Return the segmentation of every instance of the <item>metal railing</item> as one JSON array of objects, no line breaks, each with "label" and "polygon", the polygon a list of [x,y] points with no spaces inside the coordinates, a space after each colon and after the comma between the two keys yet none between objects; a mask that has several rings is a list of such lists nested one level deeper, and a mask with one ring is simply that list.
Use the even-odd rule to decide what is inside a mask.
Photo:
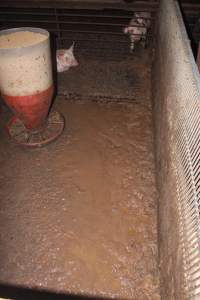
[{"label": "metal railing", "polygon": [[[14,7],[1,7],[0,12],[0,24],[1,28],[20,27],[28,26],[37,27],[41,27],[49,31],[55,35],[58,47],[67,47],[72,41],[76,41],[76,48],[82,51],[82,50],[90,52],[90,48],[91,46],[100,50],[119,49],[119,52],[129,52],[129,37],[123,33],[124,27],[128,25],[133,15],[133,10],[123,10],[117,9],[113,10],[107,9],[74,9],[51,7],[53,8],[34,8],[24,7],[20,8]],[[151,28],[148,33],[148,40],[151,40],[153,35],[154,21],[156,10],[156,5],[154,10],[151,9]],[[142,10],[142,3],[138,9],[138,10]],[[143,27],[139,24],[135,26]]]}]

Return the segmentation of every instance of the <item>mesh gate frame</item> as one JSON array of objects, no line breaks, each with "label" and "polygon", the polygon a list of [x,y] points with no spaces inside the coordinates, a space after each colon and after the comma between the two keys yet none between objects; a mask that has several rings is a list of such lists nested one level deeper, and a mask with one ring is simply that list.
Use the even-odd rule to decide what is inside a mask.
[{"label": "mesh gate frame", "polygon": [[[173,290],[170,295],[171,298],[162,298],[165,299],[187,299],[195,300],[200,299],[200,77],[192,52],[190,44],[183,21],[178,2],[170,0],[161,0],[159,16],[157,46],[154,65],[155,65],[155,76],[158,80],[157,84],[154,83],[155,92],[154,93],[154,104],[156,113],[160,114],[160,124],[156,123],[157,168],[163,177],[170,171],[174,175],[173,195],[170,191],[167,200],[171,203],[173,198],[178,214],[179,239],[175,241],[177,248],[175,257],[178,257],[178,252],[180,249],[183,268],[183,273],[178,275],[178,270],[172,267],[169,272],[173,278],[170,288]],[[169,254],[173,252],[172,242],[170,246],[170,236],[165,236],[167,241],[163,243],[168,248],[169,262],[171,258]],[[166,190],[170,188],[169,182],[158,179],[158,185],[164,185]],[[180,290],[177,292],[176,282],[183,274]],[[160,197],[160,201],[166,200],[163,196],[162,188],[160,188],[161,192]],[[165,147],[169,150],[168,157],[162,153],[166,153]],[[164,217],[164,212],[160,211],[160,218]],[[184,292],[179,297],[181,288]],[[160,252],[161,260],[163,254]],[[167,137],[164,141],[162,137]],[[165,145],[161,144],[166,141]]]}]

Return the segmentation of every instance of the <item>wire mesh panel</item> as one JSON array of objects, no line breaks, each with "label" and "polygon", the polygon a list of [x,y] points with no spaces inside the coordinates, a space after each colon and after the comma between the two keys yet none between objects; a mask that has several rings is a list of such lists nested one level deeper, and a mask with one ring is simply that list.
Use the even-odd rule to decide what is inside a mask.
[{"label": "wire mesh panel", "polygon": [[[107,53],[114,55],[129,53],[130,40],[128,35],[124,33],[124,29],[129,23],[134,16],[134,12],[147,11],[150,13],[149,21],[151,25],[147,32],[148,42],[152,41],[154,29],[154,22],[157,6],[157,1],[153,1],[152,6],[146,5],[143,2],[138,4],[134,10],[125,5],[123,9],[108,9],[104,8],[102,3],[102,9],[84,9],[85,5],[83,1],[82,5],[82,9],[65,8],[66,1],[61,1],[59,8],[55,6],[36,8],[33,1],[29,1],[30,6],[32,2],[33,7],[17,7],[17,3],[14,7],[6,7],[0,2],[0,28],[24,27],[29,26],[36,27],[40,27],[50,31],[56,40],[57,47],[62,48],[69,47],[75,40],[75,47],[79,52],[99,54],[103,56]],[[144,25],[137,24],[133,27],[144,27]]]},{"label": "wire mesh panel", "polygon": [[[167,176],[164,165],[168,163],[168,170],[174,173],[174,177],[175,181],[171,187],[175,192],[168,191],[169,195],[167,201],[171,202],[174,197],[178,212],[179,236],[178,240],[173,243],[168,236],[165,246],[172,250],[168,250],[169,259],[172,255],[175,242],[180,247],[182,254],[183,272],[184,278],[181,288],[185,288],[185,299],[200,299],[200,76],[194,60],[190,45],[185,29],[179,7],[177,2],[170,0],[161,0],[158,30],[158,49],[156,59],[156,75],[159,80],[155,98],[158,103],[155,103],[157,113],[161,114],[160,120],[160,124],[157,124],[157,148],[161,166],[159,171]],[[172,299],[184,299],[179,296],[174,291]],[[164,147],[168,147],[169,153],[163,156]],[[168,181],[164,181],[161,184],[167,187]],[[182,275],[170,273],[175,278]],[[160,138],[167,135],[167,137],[164,141]],[[179,272],[179,270],[174,269],[174,273]],[[166,141],[165,145],[161,144]],[[167,134],[163,131],[168,131]]]}]

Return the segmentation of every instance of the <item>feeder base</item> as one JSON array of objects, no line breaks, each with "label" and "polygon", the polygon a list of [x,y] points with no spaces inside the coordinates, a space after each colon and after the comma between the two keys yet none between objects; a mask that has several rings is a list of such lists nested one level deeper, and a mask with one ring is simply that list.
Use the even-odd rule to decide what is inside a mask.
[{"label": "feeder base", "polygon": [[61,114],[56,111],[51,111],[53,112],[50,112],[47,120],[45,125],[42,129],[37,131],[29,130],[25,127],[22,121],[15,116],[12,117],[7,126],[7,130],[10,137],[18,144],[28,147],[41,147],[53,141],[60,136],[64,128],[64,118]]}]

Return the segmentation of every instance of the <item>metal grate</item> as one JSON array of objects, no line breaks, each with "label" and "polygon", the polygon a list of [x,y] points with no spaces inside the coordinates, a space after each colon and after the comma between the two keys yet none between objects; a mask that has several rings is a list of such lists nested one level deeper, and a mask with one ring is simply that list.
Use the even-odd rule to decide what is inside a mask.
[{"label": "metal grate", "polygon": [[[125,48],[128,49],[128,38],[122,34],[123,27],[127,25],[134,11],[148,11],[152,13],[153,20],[158,7],[159,0],[142,0],[132,1],[126,0],[122,1],[118,0],[101,1],[96,0],[92,1],[67,0],[42,0],[38,1],[30,0],[9,0],[0,2],[0,27],[35,26],[44,28],[55,34],[58,46],[68,46],[74,38],[78,43],[79,50],[91,50],[91,43],[94,47],[94,52],[98,49],[114,49],[114,53]],[[196,29],[197,20],[200,15],[200,5],[199,0],[180,0],[182,8],[191,38],[198,44],[200,37],[200,31]],[[149,33],[149,40],[151,40],[154,33],[153,28]]]},{"label": "metal grate", "polygon": [[[25,26],[40,27],[48,30],[55,36],[58,47],[68,47],[74,40],[76,43],[76,47],[82,52],[103,52],[107,51],[113,53],[111,54],[125,53],[129,51],[129,37],[123,33],[124,26],[127,26],[133,15],[133,10],[111,9],[83,9],[55,8],[34,8],[24,7],[20,8],[14,7],[1,7],[0,12],[0,28],[20,27]],[[153,33],[153,28],[156,9],[150,11],[152,16],[151,22],[152,24],[150,31],[148,33],[148,40],[151,40]],[[142,6],[137,10],[142,10]]]},{"label": "metal grate", "polygon": [[[162,64],[158,67],[162,69],[162,74],[160,91],[162,94],[161,102],[167,109],[165,110],[169,133],[169,145],[171,162],[168,162],[172,167],[175,174],[176,182],[176,194],[175,198],[179,214],[180,241],[175,241],[180,243],[183,255],[183,265],[185,280],[185,288],[188,299],[200,299],[200,78],[183,22],[179,7],[176,1],[169,0],[162,0],[161,3],[159,27],[159,62]],[[180,277],[181,273],[176,275]]]}]

